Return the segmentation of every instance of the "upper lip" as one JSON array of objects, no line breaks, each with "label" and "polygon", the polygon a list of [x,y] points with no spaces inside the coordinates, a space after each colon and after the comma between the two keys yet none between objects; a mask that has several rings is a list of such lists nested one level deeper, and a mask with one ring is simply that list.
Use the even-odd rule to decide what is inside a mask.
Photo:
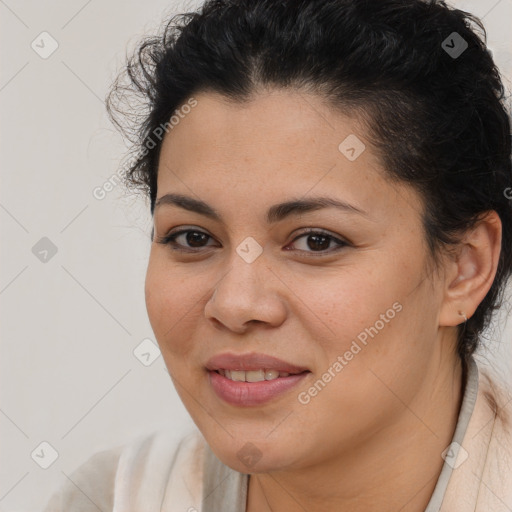
[{"label": "upper lip", "polygon": [[281,372],[294,373],[301,373],[305,371],[309,371],[307,368],[296,365],[265,354],[253,353],[240,354],[230,353],[224,353],[213,356],[206,364],[207,369],[213,371],[221,369],[228,370],[240,370],[247,371],[263,369],[273,369]]}]

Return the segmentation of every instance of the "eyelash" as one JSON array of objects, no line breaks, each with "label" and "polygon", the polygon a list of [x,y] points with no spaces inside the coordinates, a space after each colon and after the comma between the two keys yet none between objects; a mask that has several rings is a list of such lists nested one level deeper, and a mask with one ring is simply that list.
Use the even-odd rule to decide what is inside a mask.
[{"label": "eyelash", "polygon": [[[338,248],[319,251],[305,251],[299,250],[299,252],[306,253],[310,256],[315,257],[320,257],[332,254],[350,245],[349,243],[338,238],[322,230],[309,230],[302,233],[289,243],[293,243],[299,239],[311,235],[319,235],[324,237],[339,244]],[[164,245],[170,245],[173,249],[185,253],[198,253],[203,248],[191,249],[185,249],[179,246],[175,241],[177,237],[183,234],[191,232],[203,234],[210,238],[214,238],[202,231],[195,229],[183,229],[178,231],[169,233],[162,237],[158,237],[157,243],[160,243]]]}]

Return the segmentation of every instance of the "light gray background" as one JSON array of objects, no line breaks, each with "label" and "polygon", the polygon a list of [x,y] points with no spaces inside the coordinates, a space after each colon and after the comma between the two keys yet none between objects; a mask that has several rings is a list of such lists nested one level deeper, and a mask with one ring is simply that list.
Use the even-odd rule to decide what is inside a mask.
[{"label": "light gray background", "polygon": [[[93,452],[131,440],[138,435],[170,423],[177,437],[193,426],[173,387],[161,357],[146,367],[132,352],[146,337],[154,340],[145,310],[143,290],[151,224],[144,200],[125,198],[120,185],[100,200],[93,198],[92,190],[104,184],[117,170],[125,149],[121,138],[108,121],[103,104],[104,96],[125,56],[143,34],[151,33],[172,13],[193,9],[202,2],[94,0],[52,1],[0,0],[1,59],[0,80],[2,190],[0,194],[1,249],[0,299],[1,303],[0,414],[0,511],[39,511],[53,490]],[[488,43],[509,87],[512,74],[511,34],[512,0],[471,0],[451,3],[482,17],[488,32]],[[484,357],[511,382],[511,328],[506,326],[507,315],[504,311],[496,328],[488,332]],[[45,60],[30,45],[35,40],[43,52],[40,34],[46,30],[58,43],[58,49]],[[57,253],[43,263],[31,250],[45,236],[57,247]],[[40,467],[52,454],[41,442],[46,441],[59,453],[54,463],[46,470]]]}]

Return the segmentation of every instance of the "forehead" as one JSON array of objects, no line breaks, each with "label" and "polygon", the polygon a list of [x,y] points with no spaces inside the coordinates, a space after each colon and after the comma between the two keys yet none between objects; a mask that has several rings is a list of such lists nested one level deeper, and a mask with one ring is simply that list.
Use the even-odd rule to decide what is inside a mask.
[{"label": "forehead", "polygon": [[208,203],[228,198],[232,201],[244,202],[248,206],[257,203],[256,198],[266,198],[267,204],[280,202],[290,197],[301,197],[308,194],[337,196],[366,210],[370,207],[378,215],[396,206],[400,196],[413,206],[419,203],[410,188],[387,181],[381,164],[366,137],[365,131],[358,119],[335,110],[317,96],[296,91],[272,90],[254,95],[249,101],[235,102],[215,93],[202,93],[193,96],[198,103],[165,135],[160,155],[158,174],[158,197],[170,192],[194,193]]}]

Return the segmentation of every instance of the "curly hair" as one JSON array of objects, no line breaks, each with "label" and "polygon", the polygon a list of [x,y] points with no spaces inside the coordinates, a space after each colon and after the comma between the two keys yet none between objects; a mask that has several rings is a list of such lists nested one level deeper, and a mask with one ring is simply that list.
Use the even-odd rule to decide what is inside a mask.
[{"label": "curly hair", "polygon": [[512,185],[510,121],[501,76],[486,45],[486,33],[481,21],[473,15],[433,0],[207,0],[198,11],[177,15],[162,26],[160,34],[143,39],[114,83],[106,101],[110,117],[132,143],[132,159],[125,173],[126,184],[147,194],[153,214],[157,190],[158,159],[165,129],[169,127],[169,120],[197,92],[217,92],[236,102],[246,101],[262,87],[295,88],[317,93],[334,108],[358,115],[368,129],[369,138],[390,180],[411,184],[424,200],[423,226],[434,263],[441,250],[449,248],[488,211],[496,210],[502,222],[502,244],[495,281],[473,315],[458,330],[457,352],[465,364],[477,348],[482,331],[489,325],[493,311],[501,307],[506,284],[512,270],[512,207],[505,191]]}]

